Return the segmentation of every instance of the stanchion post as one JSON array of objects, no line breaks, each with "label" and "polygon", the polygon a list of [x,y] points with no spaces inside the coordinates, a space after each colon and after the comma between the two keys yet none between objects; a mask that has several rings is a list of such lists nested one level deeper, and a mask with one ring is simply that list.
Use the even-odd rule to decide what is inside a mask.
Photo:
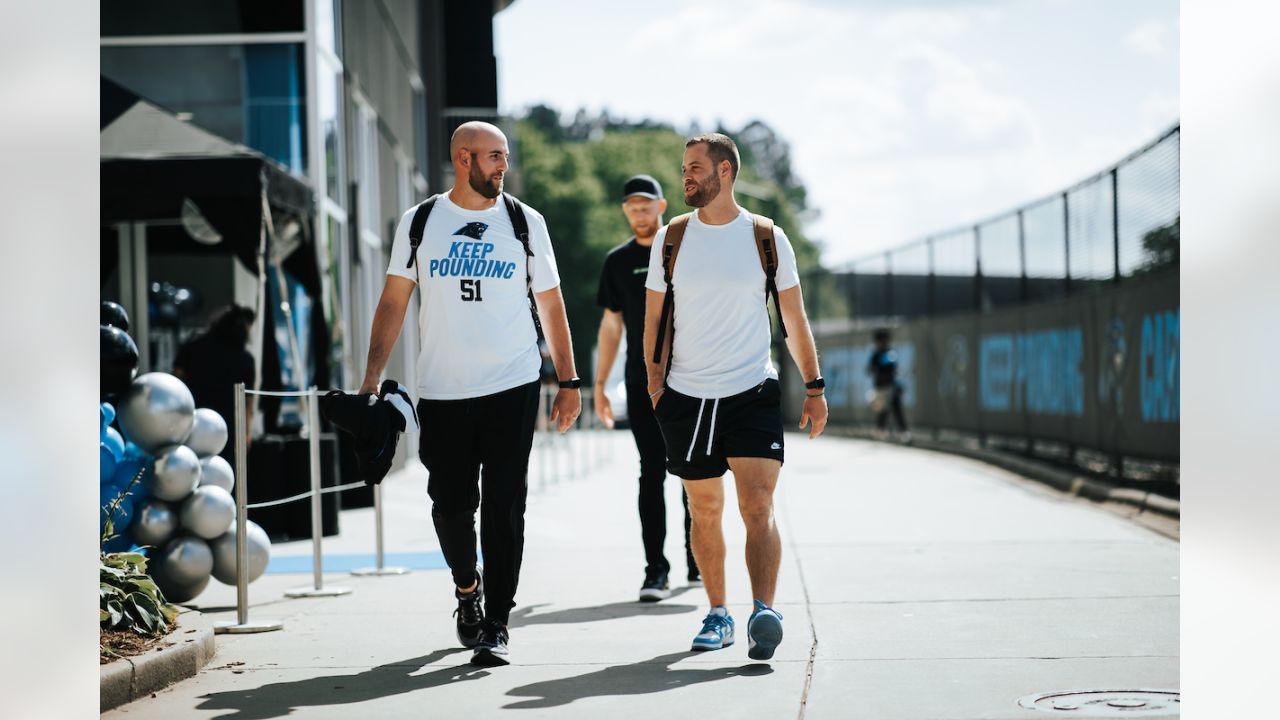
[{"label": "stanchion post", "polygon": [[222,621],[214,624],[214,631],[218,634],[239,634],[264,632],[282,629],[282,622],[273,620],[250,622],[248,616],[247,523],[247,439],[248,426],[245,403],[246,388],[244,383],[237,383],[235,387],[234,408],[234,446],[236,509],[236,559],[237,615],[236,622]]},{"label": "stanchion post", "polygon": [[383,509],[381,487],[379,483],[373,486],[375,523],[375,566],[355,569],[352,574],[358,576],[379,576],[408,574],[409,569],[405,567],[385,567],[384,560]]},{"label": "stanchion post", "polygon": [[320,455],[320,437],[317,387],[313,386],[307,392],[307,425],[309,436],[309,450],[311,489],[311,512],[313,555],[313,588],[297,588],[285,592],[286,597],[327,597],[345,595],[351,592],[350,588],[340,587],[324,588],[322,574],[322,540],[323,530]]}]

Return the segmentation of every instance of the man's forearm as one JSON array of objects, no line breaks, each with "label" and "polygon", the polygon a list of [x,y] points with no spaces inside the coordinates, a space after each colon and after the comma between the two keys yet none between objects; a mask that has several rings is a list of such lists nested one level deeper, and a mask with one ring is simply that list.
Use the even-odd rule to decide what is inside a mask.
[{"label": "man's forearm", "polygon": [[541,322],[550,355],[558,377],[563,381],[577,376],[573,355],[572,342],[563,299],[559,286],[535,296]]},{"label": "man's forearm", "polygon": [[803,297],[798,285],[779,294],[779,305],[788,333],[786,340],[788,350],[801,374],[804,381],[810,381],[818,376],[820,372],[816,346],[803,304]]},{"label": "man's forearm", "polygon": [[[653,362],[654,351],[657,344],[657,332],[659,325],[663,296],[655,291],[646,289],[646,307],[643,340],[648,392],[653,393],[663,386],[664,378],[665,358],[657,363]],[[671,341],[668,336],[667,342]]]},{"label": "man's forearm", "polygon": [[377,386],[385,369],[390,354],[398,338],[404,319],[406,307],[384,297],[376,309],[372,325],[369,350],[362,387]]},{"label": "man's forearm", "polygon": [[815,343],[807,321],[799,323],[800,327],[792,330],[788,325],[789,333],[786,342],[789,351],[804,381],[808,382],[817,377],[820,373],[818,358]]},{"label": "man's forearm", "polygon": [[603,387],[609,376],[617,356],[619,345],[622,335],[620,324],[610,315],[610,311],[606,310],[601,322],[598,334],[598,365],[594,382],[594,386]]}]

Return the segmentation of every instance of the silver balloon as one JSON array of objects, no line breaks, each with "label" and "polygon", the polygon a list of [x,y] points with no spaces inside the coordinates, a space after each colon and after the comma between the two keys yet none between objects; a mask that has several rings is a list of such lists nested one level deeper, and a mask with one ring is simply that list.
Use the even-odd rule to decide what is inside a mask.
[{"label": "silver balloon", "polygon": [[157,453],[153,472],[146,477],[147,487],[151,495],[160,499],[175,502],[184,500],[198,485],[201,477],[201,464],[195,453],[188,446],[174,445],[160,449]]},{"label": "silver balloon", "polygon": [[227,423],[216,411],[206,408],[200,408],[195,410],[193,426],[190,435],[183,444],[195,451],[201,459],[219,454],[225,446],[228,439],[228,430]]},{"label": "silver balloon", "polygon": [[214,455],[201,460],[201,472],[200,487],[209,486],[219,487],[231,493],[234,487],[234,473],[229,463],[222,456]]},{"label": "silver balloon", "polygon": [[213,568],[213,555],[208,544],[202,539],[186,534],[182,534],[168,542],[155,558],[156,571],[178,586],[193,585],[209,577]]},{"label": "silver balloon", "polygon": [[[213,576],[223,584],[236,585],[236,527],[234,522],[228,532],[210,543],[214,559]],[[263,574],[269,562],[271,545],[269,537],[261,527],[252,521],[248,521],[247,544],[246,550],[248,575],[248,581],[252,582]]]},{"label": "silver balloon", "polygon": [[162,570],[153,570],[151,574],[152,578],[163,593],[165,600],[171,603],[186,603],[201,594],[210,582],[210,576],[206,576],[201,580],[195,583],[179,583],[172,579]]},{"label": "silver balloon", "polygon": [[203,539],[211,540],[224,534],[234,521],[235,513],[234,500],[226,490],[216,486],[202,485],[194,490],[182,503],[179,513],[180,522],[183,529]]},{"label": "silver balloon", "polygon": [[154,452],[164,446],[183,442],[191,433],[195,420],[195,409],[193,395],[182,381],[167,373],[152,372],[144,374],[134,379],[118,408],[118,418],[126,437],[148,452]]},{"label": "silver balloon", "polygon": [[133,540],[140,545],[161,546],[173,536],[178,526],[178,519],[176,514],[168,503],[155,498],[149,498],[136,505],[133,519],[128,531]]}]

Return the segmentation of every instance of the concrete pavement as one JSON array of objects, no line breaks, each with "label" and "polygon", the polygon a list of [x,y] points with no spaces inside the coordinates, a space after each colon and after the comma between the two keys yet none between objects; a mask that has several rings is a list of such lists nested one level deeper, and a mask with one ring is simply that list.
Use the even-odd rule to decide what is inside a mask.
[{"label": "concrete pavement", "polygon": [[[961,720],[1073,716],[1170,717],[1092,703],[1072,712],[1025,709],[1019,699],[1056,690],[1178,689],[1178,544],[1134,523],[976,461],[853,439],[791,437],[777,503],[785,550],[776,607],[785,617],[786,638],[771,663],[747,659],[745,629],[751,598],[742,561],[743,533],[730,496],[726,512],[730,608],[738,622],[739,643],[722,651],[695,655],[686,649],[707,608],[703,590],[676,583],[672,598],[654,605],[634,601],[644,570],[636,506],[637,460],[627,432],[574,438],[581,471],[589,447],[592,470],[551,482],[549,457],[535,458],[523,576],[512,621],[513,667],[474,669],[452,635],[450,578],[445,570],[419,570],[394,578],[327,574],[324,582],[353,588],[351,595],[320,599],[284,599],[283,590],[311,583],[309,575],[269,573],[251,586],[252,617],[284,620],[282,632],[217,638],[217,655],[196,677],[107,713],[104,718],[398,718],[403,717],[628,718],[700,715],[771,719]],[[385,486],[387,551],[427,555],[438,549],[430,523],[425,471],[416,466],[390,477]],[[373,550],[371,510],[344,511],[341,537],[325,540],[326,553],[367,553]],[[676,579],[684,576],[678,483],[668,482],[668,553]],[[234,617],[234,588],[214,584],[197,602],[215,620]],[[292,542],[274,547],[276,556],[307,554],[310,545]]]}]

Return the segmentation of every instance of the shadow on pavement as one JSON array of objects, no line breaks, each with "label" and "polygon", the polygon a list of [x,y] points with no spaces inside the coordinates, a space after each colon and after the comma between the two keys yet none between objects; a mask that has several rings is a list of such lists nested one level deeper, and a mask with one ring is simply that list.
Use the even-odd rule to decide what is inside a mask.
[{"label": "shadow on pavement", "polygon": [[250,689],[207,694],[197,708],[201,710],[229,710],[234,712],[217,715],[218,720],[260,720],[288,716],[298,709],[310,706],[331,706],[363,702],[467,680],[474,680],[490,675],[487,670],[466,663],[421,674],[414,674],[426,666],[440,661],[454,653],[469,652],[462,648],[450,648],[433,652],[425,656],[382,665],[359,673],[322,676],[295,681],[274,683]]},{"label": "shadow on pavement", "polygon": [[530,698],[506,705],[503,709],[537,709],[567,705],[575,700],[593,697],[636,695],[660,692],[696,684],[743,676],[762,676],[774,672],[769,664],[753,663],[737,667],[670,669],[671,664],[700,653],[685,651],[660,656],[634,664],[611,666],[598,671],[578,676],[538,682],[511,689],[506,695]]},{"label": "shadow on pavement", "polygon": [[520,627],[543,624],[572,624],[603,621],[636,616],[657,616],[678,614],[696,611],[697,606],[680,604],[670,604],[670,600],[692,589],[687,587],[673,589],[667,601],[653,603],[649,602],[630,601],[566,609],[543,613],[535,613],[534,610],[549,605],[544,603],[518,608],[511,613],[508,624],[511,629]]}]

